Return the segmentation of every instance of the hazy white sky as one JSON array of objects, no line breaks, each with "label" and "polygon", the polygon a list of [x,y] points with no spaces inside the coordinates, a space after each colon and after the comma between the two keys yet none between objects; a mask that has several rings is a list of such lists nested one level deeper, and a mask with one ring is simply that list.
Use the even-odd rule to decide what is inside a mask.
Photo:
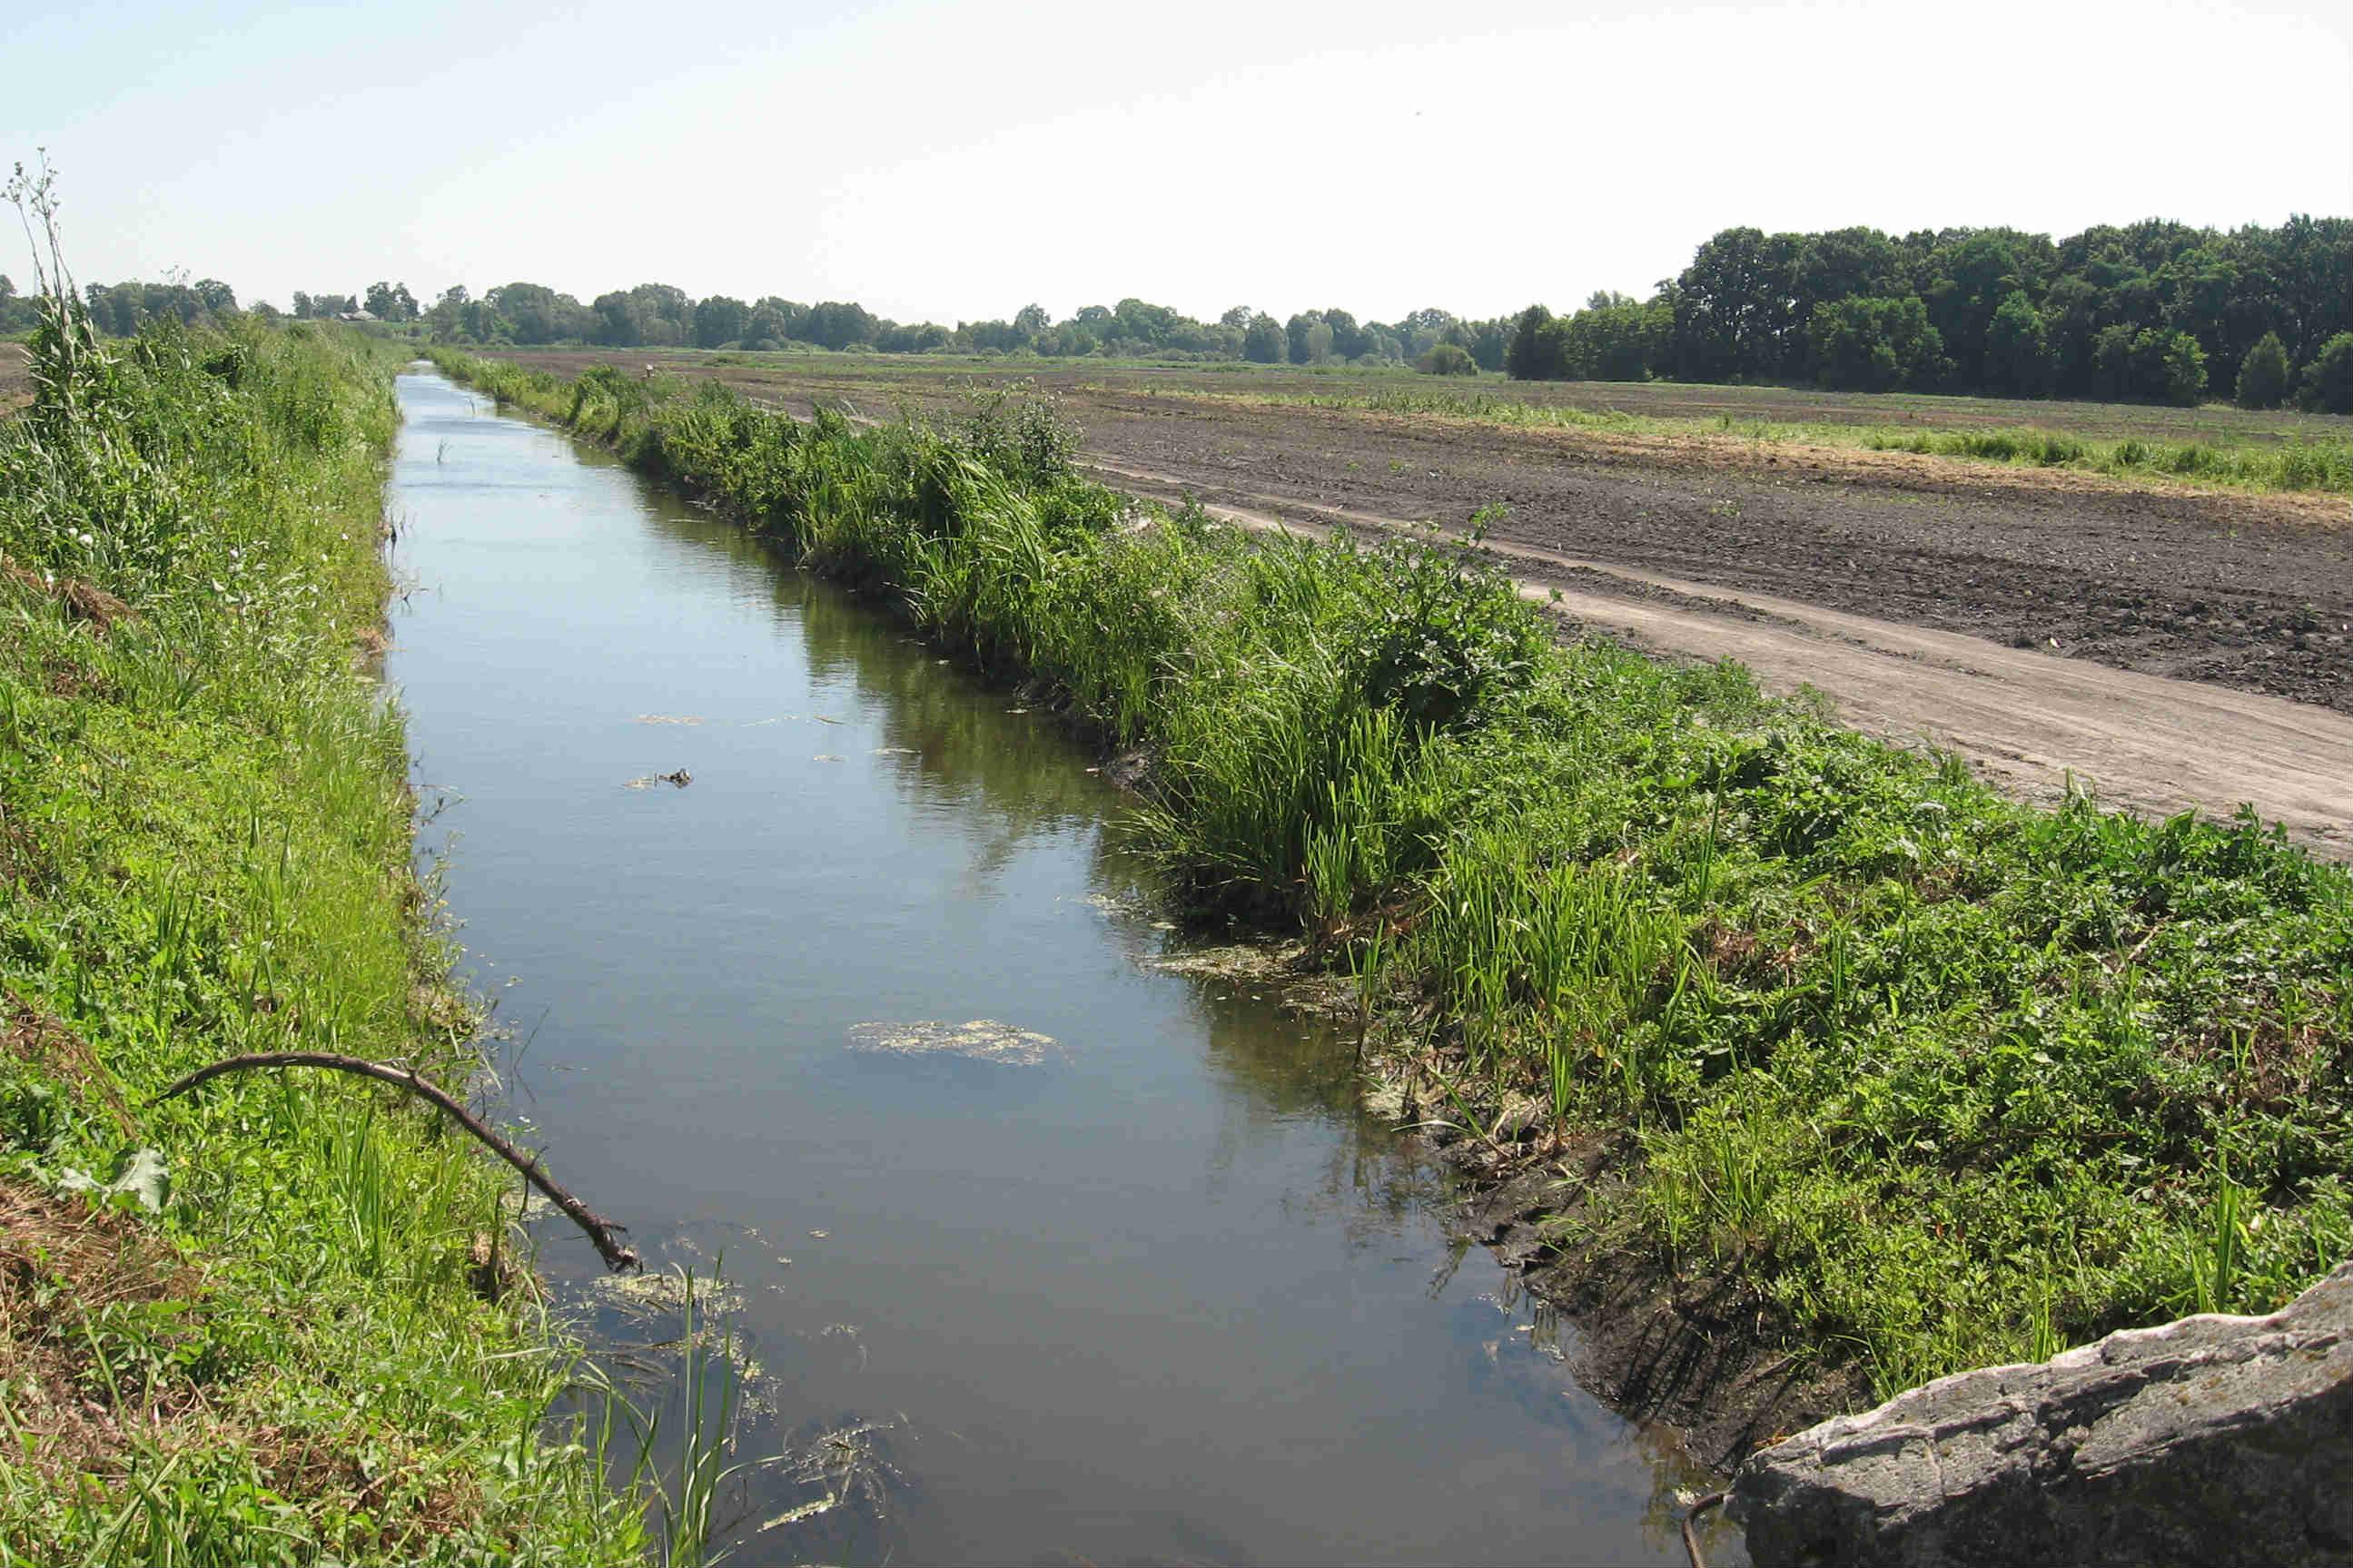
[{"label": "hazy white sky", "polygon": [[[1034,300],[1056,314],[1134,294],[1207,317],[1241,302],[1283,313],[1329,304],[1385,320],[1426,304],[1482,316],[1609,288],[1645,292],[1716,228],[2009,225],[2056,234],[2154,215],[2215,226],[2353,212],[2353,0],[2074,0],[1753,4],[727,4],[254,5],[18,0],[0,9],[0,163],[47,147],[64,174],[70,259],[84,280],[216,275],[248,300],[402,279],[425,301],[450,283],[543,282],[582,297],[646,280],[704,293],[853,299],[896,319],[1002,317]],[[14,233],[0,240],[0,271],[28,272]]]}]

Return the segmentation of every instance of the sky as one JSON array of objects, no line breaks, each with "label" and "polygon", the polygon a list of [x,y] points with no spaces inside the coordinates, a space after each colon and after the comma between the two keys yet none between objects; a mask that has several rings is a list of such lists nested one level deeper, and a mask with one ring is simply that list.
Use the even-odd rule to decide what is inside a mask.
[{"label": "sky", "polygon": [[[82,281],[219,277],[248,301],[404,280],[418,298],[529,279],[580,297],[653,280],[695,294],[856,300],[889,318],[951,321],[1142,298],[1208,319],[1239,303],[1286,314],[1322,306],[1388,321],[1423,305],[1491,317],[1537,300],[1569,308],[1599,288],[1644,294],[1717,229],[2006,226],[2056,235],[2154,216],[2219,226],[2353,213],[2353,0],[1875,0],[1704,4],[1206,0],[1158,6],[1092,3],[745,3],[262,5],[16,0],[0,10],[0,167],[46,148],[61,176],[69,259]],[[0,236],[0,270],[26,282],[27,254],[13,228]]]}]

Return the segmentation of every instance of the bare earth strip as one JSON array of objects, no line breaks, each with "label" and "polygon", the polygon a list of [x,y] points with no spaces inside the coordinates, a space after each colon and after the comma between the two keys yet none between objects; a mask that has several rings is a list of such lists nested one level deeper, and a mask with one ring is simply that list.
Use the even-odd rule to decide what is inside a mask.
[{"label": "bare earth strip", "polygon": [[0,342],[0,417],[4,417],[30,403],[32,395],[29,362],[22,345],[12,342]]},{"label": "bare earth strip", "polygon": [[[1490,542],[1520,580],[1522,595],[1576,623],[1669,655],[1746,664],[1767,688],[1789,692],[1807,685],[1833,700],[1843,721],[1876,736],[1960,752],[2006,788],[2032,798],[2054,799],[2071,785],[2092,788],[2106,805],[2162,816],[2190,808],[2225,816],[2245,802],[2302,842],[2335,858],[2353,859],[2353,719],[2315,705],[2104,666],[1947,632],[1901,625],[1762,594],[1706,584],[1515,544]],[[1262,498],[1261,507],[1213,506],[1207,510],[1249,526],[1301,532],[1321,531],[1298,505]],[[1184,487],[1171,477],[1097,463],[1103,477],[1125,486],[1169,493]],[[1326,521],[1362,528],[1412,529],[1406,521],[1332,510]]]}]

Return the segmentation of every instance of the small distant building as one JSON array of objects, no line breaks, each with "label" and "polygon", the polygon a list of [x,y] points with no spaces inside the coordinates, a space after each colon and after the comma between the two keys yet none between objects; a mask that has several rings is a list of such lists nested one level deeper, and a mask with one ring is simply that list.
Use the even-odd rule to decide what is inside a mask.
[{"label": "small distant building", "polygon": [[374,323],[381,319],[364,308],[340,313],[336,319],[345,322]]}]

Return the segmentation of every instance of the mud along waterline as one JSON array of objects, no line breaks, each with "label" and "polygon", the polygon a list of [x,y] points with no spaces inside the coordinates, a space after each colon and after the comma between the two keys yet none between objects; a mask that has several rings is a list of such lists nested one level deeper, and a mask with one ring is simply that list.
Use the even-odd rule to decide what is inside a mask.
[{"label": "mud along waterline", "polygon": [[[793,1457],[749,1472],[743,1562],[1677,1562],[1669,1519],[1681,1461],[1579,1391],[1487,1255],[1449,1242],[1444,1177],[1358,1109],[1345,1045],[1244,983],[1154,968],[1180,947],[1116,840],[1117,795],[1053,722],[913,644],[888,616],[786,567],[744,533],[649,488],[607,458],[426,374],[408,374],[392,503],[408,585],[388,669],[407,711],[415,766],[473,978],[517,1036],[516,1102],[565,1181],[632,1229],[652,1266],[723,1264],[757,1380],[742,1458]],[[618,1323],[585,1242],[548,1229],[541,1264],[571,1310],[596,1325]],[[919,1029],[989,1019],[1018,1034]],[[818,1455],[825,1432],[863,1433]]]}]

